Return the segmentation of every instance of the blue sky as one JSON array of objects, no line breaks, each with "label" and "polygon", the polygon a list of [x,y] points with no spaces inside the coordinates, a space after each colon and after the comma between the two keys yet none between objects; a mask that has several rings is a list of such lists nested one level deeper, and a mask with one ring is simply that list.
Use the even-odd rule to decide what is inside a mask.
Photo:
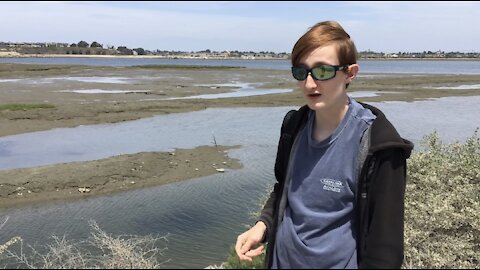
[{"label": "blue sky", "polygon": [[467,52],[480,52],[480,2],[338,2],[334,1],[320,2],[304,2],[290,1],[266,2],[252,1],[154,2],[48,1],[37,1],[35,2],[0,2],[0,42],[61,42],[72,43],[84,40],[90,43],[94,41],[107,45],[135,48],[188,51],[211,50],[221,51],[226,50],[290,52],[297,39],[315,23],[326,20],[336,20],[341,24],[354,40],[359,51],[370,50],[380,52],[454,51]]}]

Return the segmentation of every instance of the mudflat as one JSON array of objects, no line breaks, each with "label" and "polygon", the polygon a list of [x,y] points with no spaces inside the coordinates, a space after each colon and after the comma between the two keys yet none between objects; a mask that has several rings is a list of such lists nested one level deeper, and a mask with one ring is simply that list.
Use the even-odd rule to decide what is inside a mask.
[{"label": "mudflat", "polygon": [[[102,67],[68,65],[0,64],[0,136],[5,136],[64,127],[126,121],[165,114],[201,110],[211,107],[230,107],[303,106],[303,99],[288,70],[268,70],[225,67],[175,66]],[[174,155],[170,153],[142,153],[118,156],[96,161],[78,162],[31,168],[0,171],[0,207],[11,207],[53,200],[76,199],[174,182],[219,173],[212,164],[219,164],[228,170],[241,168],[239,161],[229,158],[226,154],[230,147],[209,145],[190,149],[177,149]],[[358,77],[349,87],[349,92],[370,92],[375,94],[355,99],[363,102],[392,100],[409,101],[448,96],[470,96],[479,94],[480,75],[416,75],[369,74]],[[226,93],[235,93],[241,86],[259,89],[292,90],[286,93],[212,99],[187,98],[191,96]]]},{"label": "mudflat", "polygon": [[228,173],[229,170],[242,168],[238,160],[228,158],[226,152],[233,147],[213,146],[202,146],[194,149],[177,149],[171,152],[151,152],[117,156],[100,160],[81,162],[76,162],[40,167],[0,171],[0,207],[16,207],[27,204],[38,203],[55,200],[70,200],[125,191],[136,188],[142,188],[171,183],[178,181],[206,176],[217,173]]}]

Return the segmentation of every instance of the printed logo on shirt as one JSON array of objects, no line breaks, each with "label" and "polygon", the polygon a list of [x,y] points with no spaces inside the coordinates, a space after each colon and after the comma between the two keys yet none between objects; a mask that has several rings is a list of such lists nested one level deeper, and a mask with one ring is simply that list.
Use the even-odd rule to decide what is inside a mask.
[{"label": "printed logo on shirt", "polygon": [[332,179],[324,178],[325,179],[321,179],[321,181],[323,184],[323,190],[325,190],[340,193],[342,188],[344,187],[342,182],[341,181]]}]

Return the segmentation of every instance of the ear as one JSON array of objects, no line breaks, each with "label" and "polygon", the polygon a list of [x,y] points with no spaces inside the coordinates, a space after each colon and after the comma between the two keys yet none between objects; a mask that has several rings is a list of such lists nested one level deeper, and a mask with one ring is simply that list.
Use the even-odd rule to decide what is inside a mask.
[{"label": "ear", "polygon": [[355,79],[359,71],[359,65],[357,64],[351,64],[353,65],[349,65],[348,69],[346,70],[347,76],[346,80],[347,84],[354,80]]}]

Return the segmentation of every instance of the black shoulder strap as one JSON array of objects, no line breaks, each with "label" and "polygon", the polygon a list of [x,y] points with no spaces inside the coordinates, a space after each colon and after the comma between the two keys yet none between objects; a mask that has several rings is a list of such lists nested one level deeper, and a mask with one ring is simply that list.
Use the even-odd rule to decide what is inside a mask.
[{"label": "black shoulder strap", "polygon": [[361,139],[360,143],[359,152],[357,156],[356,162],[355,175],[355,179],[357,179],[357,181],[360,181],[360,174],[366,160],[370,146],[370,140],[371,126],[369,126],[364,132]]},{"label": "black shoulder strap", "polygon": [[283,120],[282,126],[281,129],[281,134],[290,134],[292,122],[291,120],[294,115],[297,111],[298,110],[290,110],[285,116]]},{"label": "black shoulder strap", "polygon": [[304,106],[298,110],[292,110],[288,112],[285,116],[282,124],[280,138],[278,146],[277,155],[275,165],[275,175],[278,181],[283,181],[285,177],[290,155],[291,149],[293,145],[294,140],[297,134],[303,125],[308,114],[309,108],[306,106]]},{"label": "black shoulder strap", "polygon": [[292,138],[294,138],[300,129],[306,122],[307,121],[302,121],[307,117],[309,109],[307,106],[303,106],[298,110],[292,110],[287,113],[284,118],[282,125],[281,131],[282,135],[284,134],[288,135]]}]

